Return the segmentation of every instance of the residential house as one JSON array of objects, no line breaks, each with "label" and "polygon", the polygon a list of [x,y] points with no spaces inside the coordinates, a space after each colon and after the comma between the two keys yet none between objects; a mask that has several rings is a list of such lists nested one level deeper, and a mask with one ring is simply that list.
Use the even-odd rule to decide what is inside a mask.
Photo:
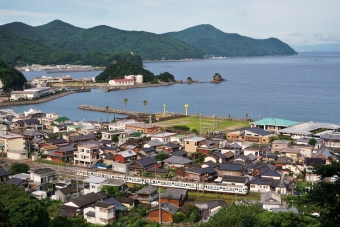
[{"label": "residential house", "polygon": [[137,123],[126,124],[125,127],[126,130],[129,130],[137,132],[150,133],[157,133],[155,132],[159,131],[160,127],[156,125],[144,123],[136,122]]},{"label": "residential house", "polygon": [[156,155],[156,147],[150,147],[146,148],[143,148],[138,152],[144,155],[145,156],[152,157]]},{"label": "residential house", "polygon": [[269,210],[269,211],[273,208],[280,208],[282,207],[282,203],[281,196],[272,191],[269,191],[261,193],[261,198],[260,202],[265,210]]},{"label": "residential house", "polygon": [[60,138],[56,139],[53,139],[49,141],[50,145],[63,146],[69,145],[69,142],[67,140]]},{"label": "residential house", "polygon": [[125,174],[128,173],[129,169],[129,167],[130,163],[121,163],[114,161],[110,164],[112,164],[112,171],[116,173],[121,173]]},{"label": "residential house", "polygon": [[180,144],[182,146],[184,146],[184,139],[188,138],[188,136],[186,135],[175,135],[171,137],[170,138],[170,142],[176,142]]},{"label": "residential house", "polygon": [[134,151],[128,150],[124,151],[122,151],[118,153],[114,156],[114,161],[122,163],[128,163],[132,162],[137,159],[137,155]]},{"label": "residential house", "polygon": [[84,195],[85,195],[92,192],[96,193],[101,191],[101,190],[104,185],[120,187],[118,188],[121,190],[125,187],[125,183],[124,180],[108,178],[106,178],[110,176],[109,175],[105,176],[104,174],[104,177],[92,176],[87,178],[83,180],[83,183],[87,183],[89,184],[89,188],[84,188]]},{"label": "residential house", "polygon": [[308,145],[296,144],[297,145],[293,145],[292,148],[296,149],[300,149],[300,155],[304,157],[308,157],[309,158],[313,156],[313,147]]},{"label": "residential house", "polygon": [[68,140],[66,141],[70,141],[70,138],[74,136],[79,136],[79,133],[75,131],[69,131],[61,133],[63,139]]},{"label": "residential house", "polygon": [[215,153],[211,154],[208,156],[204,158],[204,162],[205,162],[211,161],[218,164],[225,162],[226,157],[225,156],[225,155],[220,152],[213,152]]},{"label": "residential house", "polygon": [[207,139],[204,137],[200,137],[194,136],[196,137],[192,137],[184,139],[184,150],[190,153],[194,153],[197,152],[197,148],[200,144],[202,142]]},{"label": "residential house", "polygon": [[19,161],[28,159],[28,153],[27,151],[17,150],[10,150],[8,151],[7,152],[7,158],[10,159]]},{"label": "residential house", "polygon": [[160,133],[154,134],[150,136],[151,138],[151,140],[157,139],[163,143],[164,144],[170,143],[170,138],[176,135],[176,133],[166,132],[162,133]]},{"label": "residential house", "polygon": [[157,149],[161,149],[161,148],[163,144],[160,140],[156,139],[148,141],[145,145],[144,143],[144,148],[146,148],[153,147]]},{"label": "residential house", "polygon": [[202,142],[197,147],[196,149],[198,153],[199,152],[205,154],[207,157],[210,154],[217,152],[219,147],[219,144],[216,144],[216,141],[210,140],[206,140]]},{"label": "residential house", "polygon": [[58,147],[56,151],[50,152],[47,153],[47,160],[52,160],[50,161],[61,163],[65,161],[68,162],[73,161],[74,157],[74,152],[77,152],[78,150],[79,149],[71,145],[67,145],[69,146],[64,146]]},{"label": "residential house", "polygon": [[222,200],[212,200],[214,201],[202,202],[194,202],[195,206],[196,206],[200,209],[203,222],[208,222],[210,218],[214,215],[223,207],[227,208],[228,207],[226,202]]},{"label": "residential house", "polygon": [[327,160],[322,158],[316,157],[318,158],[305,158],[305,162],[304,169],[305,169],[307,174],[306,175],[306,180],[309,182],[316,182],[320,180],[320,176],[314,173],[313,172],[313,166],[316,165],[325,165],[327,161]]},{"label": "residential house", "polygon": [[81,195],[83,194],[82,190],[78,188],[78,191],[76,186],[66,186],[68,187],[61,188],[57,190],[56,190],[54,194],[56,198],[64,203],[68,200],[73,199],[79,196],[78,195],[78,194]]},{"label": "residential house", "polygon": [[282,156],[286,156],[292,158],[294,162],[298,161],[298,159],[300,156],[300,149],[294,148],[283,148],[280,153],[281,153]]},{"label": "residential house", "polygon": [[17,134],[12,133],[5,130],[6,131],[0,131],[0,145],[4,145],[2,149],[1,147],[2,152],[8,153],[7,152],[10,150],[22,151],[24,148],[24,136]]},{"label": "residential house", "polygon": [[333,161],[336,160],[335,156],[333,155],[332,154],[330,150],[328,148],[324,147],[325,148],[322,148],[316,152],[313,156],[313,158],[320,158],[326,161],[326,164],[331,164],[331,161],[328,159],[333,159]]},{"label": "residential house", "polygon": [[176,150],[178,151],[174,151],[169,154],[170,158],[172,156],[176,156],[187,157],[187,152],[184,150]]},{"label": "residential house", "polygon": [[249,182],[249,178],[244,176],[236,176],[228,175],[224,175],[223,177],[222,175],[221,182],[223,184],[239,186],[248,186]]},{"label": "residential house", "polygon": [[7,181],[9,176],[10,176],[10,173],[5,170],[4,168],[0,167],[0,182],[6,182]]},{"label": "residential house", "polygon": [[245,165],[249,163],[250,161],[249,162],[249,157],[242,154],[241,155],[234,157],[234,158],[233,162],[235,163],[239,163],[243,165]]},{"label": "residential house", "polygon": [[203,182],[210,182],[214,180],[218,175],[215,169],[211,167],[201,168],[195,167],[194,167],[187,169],[185,172],[185,179],[190,180],[188,181]]},{"label": "residential house", "polygon": [[125,197],[116,197],[115,199],[121,203],[121,204],[129,209],[133,208],[135,205],[137,201],[137,200],[131,198]]},{"label": "residential house", "polygon": [[291,147],[291,142],[286,140],[274,140],[271,144],[272,149],[271,149],[274,153],[275,151],[282,152],[280,151],[284,148],[288,148]]},{"label": "residential house", "polygon": [[217,167],[218,176],[230,175],[235,176],[243,176],[244,168],[242,164],[236,163],[222,163]]},{"label": "residential house", "polygon": [[57,171],[50,168],[38,168],[40,169],[32,170],[30,172],[30,181],[36,183],[40,185],[40,189],[42,189],[45,184],[50,183],[54,183],[57,179],[56,172]]},{"label": "residential house", "polygon": [[60,215],[68,217],[73,216],[84,213],[83,211],[84,209],[97,201],[104,200],[102,199],[107,199],[108,197],[109,196],[104,193],[96,193],[92,192],[76,198],[71,200],[71,201],[66,203],[62,205],[60,211]]},{"label": "residential house", "polygon": [[159,195],[158,196],[157,188],[153,186],[149,185],[136,192],[134,197],[133,198],[138,200],[138,201],[142,203],[146,203],[150,204],[153,201],[157,199]]},{"label": "residential house", "polygon": [[6,184],[12,184],[16,186],[24,188],[24,189],[26,192],[29,191],[29,183],[26,179],[22,179],[14,177],[11,177],[7,182],[6,180]]},{"label": "residential house", "polygon": [[155,207],[150,209],[149,216],[149,220],[152,221],[164,223],[173,223],[173,215],[177,212],[179,211],[180,207],[178,207],[168,202],[167,202],[160,204],[161,214],[161,218],[159,214],[160,213],[159,210],[158,206]]},{"label": "residential house", "polygon": [[93,208],[92,206],[84,208],[84,220],[85,218],[88,223],[91,223],[99,225],[105,225],[113,223],[115,219],[115,206],[107,202],[102,201],[98,201],[94,203]]},{"label": "residential house", "polygon": [[172,153],[173,152],[177,151],[182,147],[179,144],[170,142],[168,143],[167,143],[161,146],[162,152],[168,154]]},{"label": "residential house", "polygon": [[249,183],[250,185],[250,191],[255,192],[259,192],[276,191],[277,193],[281,193],[285,194],[286,193],[289,186],[290,185],[283,184],[286,183],[281,181],[281,174],[276,171],[272,170],[268,170],[260,175],[258,175],[252,178]]},{"label": "residential house", "polygon": [[178,168],[179,167],[187,167],[188,164],[192,164],[193,162],[193,160],[179,156],[172,156],[168,158],[164,160],[163,159],[164,167]]},{"label": "residential house", "polygon": [[319,149],[323,146],[323,142],[324,142],[322,138],[306,137],[302,137],[300,138],[295,141],[296,143],[296,145],[301,145],[310,146],[309,143],[310,139],[313,138],[316,140],[316,143],[314,147],[315,149]]},{"label": "residential house", "polygon": [[168,202],[178,207],[182,207],[184,204],[188,199],[188,191],[184,189],[166,188],[165,192],[160,194],[160,202],[161,204],[167,202]]},{"label": "residential house", "polygon": [[68,123],[70,123],[70,119],[66,117],[59,117],[57,118],[52,122],[56,125],[64,125]]},{"label": "residential house", "polygon": [[242,152],[242,146],[237,143],[234,143],[227,145],[221,148],[221,153],[224,154],[230,152],[231,152],[236,156],[240,155]]},{"label": "residential house", "polygon": [[74,165],[79,165],[83,166],[88,167],[94,164],[99,158],[99,149],[100,145],[93,143],[95,144],[87,144],[79,145],[77,151],[74,151]]},{"label": "residential house", "polygon": [[135,160],[134,162],[130,164],[128,168],[129,168],[130,173],[141,174],[142,172],[146,172],[149,169],[159,168],[161,165],[162,164],[158,163],[157,162],[154,158],[150,157],[146,157],[138,160]]},{"label": "residential house", "polygon": [[70,137],[70,142],[71,142],[78,145],[83,142],[86,142],[93,141],[97,138],[96,137],[94,134],[90,134],[88,135],[84,135],[74,136]]},{"label": "residential house", "polygon": [[245,129],[237,131],[227,133],[226,135],[226,139],[230,141],[230,140],[235,141],[245,141],[254,143],[267,144],[268,144],[270,139],[269,138],[271,134],[271,132],[265,130],[260,128],[254,127],[250,127]]}]

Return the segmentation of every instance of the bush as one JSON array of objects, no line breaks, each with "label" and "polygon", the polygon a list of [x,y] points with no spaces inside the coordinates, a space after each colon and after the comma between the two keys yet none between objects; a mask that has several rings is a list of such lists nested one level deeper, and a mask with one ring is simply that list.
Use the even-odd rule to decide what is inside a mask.
[{"label": "bush", "polygon": [[173,216],[173,222],[176,223],[182,222],[186,220],[186,215],[182,212],[176,212]]},{"label": "bush", "polygon": [[13,174],[22,173],[28,173],[29,169],[30,171],[30,166],[28,164],[22,163],[13,163],[10,168],[9,171],[10,172]]}]

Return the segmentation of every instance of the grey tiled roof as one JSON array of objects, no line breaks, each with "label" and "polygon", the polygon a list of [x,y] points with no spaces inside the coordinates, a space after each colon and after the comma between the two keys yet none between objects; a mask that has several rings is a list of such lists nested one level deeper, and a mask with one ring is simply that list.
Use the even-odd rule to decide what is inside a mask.
[{"label": "grey tiled roof", "polygon": [[214,201],[209,201],[207,202],[208,208],[208,209],[212,209],[219,206],[223,206],[227,207],[227,203],[225,201],[221,200],[212,200]]},{"label": "grey tiled roof", "polygon": [[11,174],[5,170],[6,169],[0,168],[0,176],[7,176]]},{"label": "grey tiled roof", "polygon": [[97,207],[107,208],[112,205],[110,204],[112,203],[102,201],[98,201],[96,202],[95,202],[94,206]]},{"label": "grey tiled roof", "polygon": [[234,176],[228,175],[224,175],[222,178],[222,183],[227,183],[231,182],[234,183],[242,183],[246,184],[247,180],[248,182],[248,177],[240,176]]},{"label": "grey tiled roof", "polygon": [[167,188],[165,192],[166,193],[161,193],[160,196],[162,198],[174,199],[178,200],[182,198],[187,194],[187,190],[181,189]]},{"label": "grey tiled roof", "polygon": [[19,178],[13,177],[9,179],[6,183],[7,184],[13,184],[17,186],[19,186],[22,182],[26,181],[24,180]]},{"label": "grey tiled roof", "polygon": [[163,161],[164,163],[168,163],[179,164],[185,165],[193,162],[192,160],[179,156],[171,156],[171,157],[164,160]]},{"label": "grey tiled roof", "polygon": [[188,153],[184,150],[177,150],[179,151],[174,151],[169,154],[171,156],[183,156],[187,154]]},{"label": "grey tiled roof", "polygon": [[243,167],[243,165],[236,163],[223,163],[221,164],[220,164],[218,168],[219,170],[234,171],[242,171]]},{"label": "grey tiled roof", "polygon": [[156,187],[152,186],[148,185],[150,186],[147,186],[136,192],[136,194],[145,194],[149,195],[153,193],[157,190]]},{"label": "grey tiled roof", "polygon": [[[178,207],[168,202],[167,202],[160,204],[161,209],[166,211],[172,214],[174,214],[179,211],[180,207]],[[159,209],[157,205],[156,207],[152,208],[150,211],[156,210]]]},{"label": "grey tiled roof", "polygon": [[141,166],[146,167],[157,163],[155,159],[151,157],[146,157],[139,160],[137,160],[135,161],[141,165]]},{"label": "grey tiled roof", "polygon": [[89,211],[84,215],[91,217],[95,217],[95,212],[93,211]]},{"label": "grey tiled roof", "polygon": [[56,171],[50,168],[39,168],[41,169],[37,169],[33,171],[33,173],[38,174],[44,174],[56,172]]}]

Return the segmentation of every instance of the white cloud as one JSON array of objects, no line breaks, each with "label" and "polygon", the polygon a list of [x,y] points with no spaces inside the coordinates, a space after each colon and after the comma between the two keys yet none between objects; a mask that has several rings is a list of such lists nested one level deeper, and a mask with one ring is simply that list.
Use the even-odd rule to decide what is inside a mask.
[{"label": "white cloud", "polygon": [[34,17],[38,18],[53,17],[57,16],[56,14],[44,13],[35,12],[25,11],[7,10],[0,10],[0,17]]}]

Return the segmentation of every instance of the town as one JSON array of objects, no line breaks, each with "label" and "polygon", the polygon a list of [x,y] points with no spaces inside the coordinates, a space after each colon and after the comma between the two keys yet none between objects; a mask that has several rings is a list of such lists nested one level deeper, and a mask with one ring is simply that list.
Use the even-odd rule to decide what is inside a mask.
[{"label": "town", "polygon": [[[319,182],[320,176],[311,170],[316,165],[328,165],[337,160],[336,153],[340,146],[340,125],[317,122],[299,122],[275,118],[266,118],[256,121],[249,119],[243,125],[249,125],[235,130],[228,130],[224,133],[215,130],[207,131],[202,130],[200,121],[199,130],[193,131],[183,124],[164,127],[150,116],[138,117],[129,116],[104,122],[96,121],[71,121],[65,116],[60,116],[56,113],[44,113],[32,108],[22,113],[16,113],[10,109],[1,109],[0,113],[2,122],[0,132],[1,163],[0,176],[1,182],[14,187],[19,187],[39,200],[55,201],[58,205],[53,215],[60,217],[80,217],[84,222],[100,225],[107,225],[121,220],[139,210],[143,211],[141,216],[145,223],[173,223],[190,222],[192,226],[202,223],[207,223],[221,210],[236,204],[257,204],[263,209],[274,213],[287,212],[300,213],[298,207],[289,205],[285,198],[311,189],[312,185]],[[316,218],[320,216],[318,210],[310,210],[309,215]],[[325,180],[332,182],[337,181],[339,177],[335,175]],[[182,116],[183,119],[196,117]],[[171,121],[168,117],[164,122]]]}]

